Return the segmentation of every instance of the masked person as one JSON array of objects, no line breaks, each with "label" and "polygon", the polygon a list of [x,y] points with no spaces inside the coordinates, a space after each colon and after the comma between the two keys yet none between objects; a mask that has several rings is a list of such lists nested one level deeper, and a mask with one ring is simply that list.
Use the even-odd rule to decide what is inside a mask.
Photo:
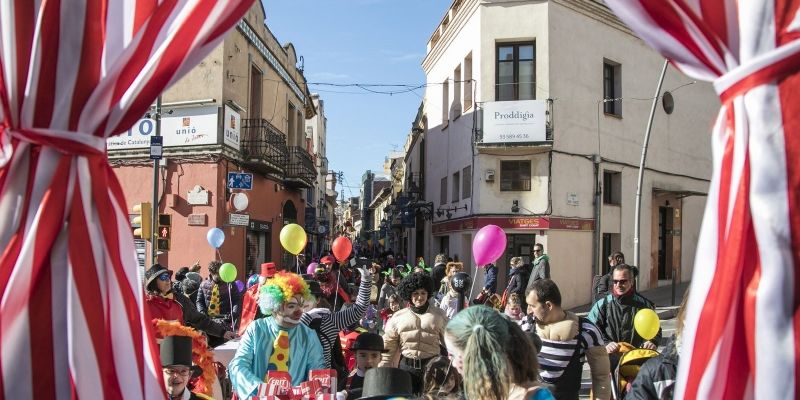
[{"label": "masked person", "polygon": [[160,358],[163,370],[163,375],[167,396],[169,400],[186,400],[211,399],[207,396],[191,392],[187,387],[189,380],[194,376],[199,376],[199,370],[192,366],[192,339],[185,336],[166,336],[160,345]]},{"label": "masked person", "polygon": [[300,323],[304,302],[311,298],[308,284],[297,274],[286,272],[279,272],[261,287],[259,295],[259,309],[266,317],[253,321],[245,331],[235,355],[229,365],[229,372],[234,390],[241,399],[248,399],[256,394],[259,386],[266,381],[268,371],[279,371],[288,372],[291,377],[293,386],[298,386],[308,379],[309,370],[325,368],[322,347],[316,333],[311,329]]},{"label": "masked person", "polygon": [[258,295],[260,287],[276,274],[276,268],[275,263],[272,262],[262,263],[260,273],[258,276],[258,283],[249,287],[243,296],[242,307],[242,314],[240,320],[238,334],[243,335],[246,327],[254,320],[265,316],[259,312],[258,301]]},{"label": "masked person", "polygon": [[330,256],[325,256],[320,260],[320,264],[314,274],[314,279],[320,283],[323,297],[331,304],[333,310],[339,310],[344,303],[350,303],[351,299],[349,294],[345,287],[346,280],[335,265],[336,263],[334,257]]}]

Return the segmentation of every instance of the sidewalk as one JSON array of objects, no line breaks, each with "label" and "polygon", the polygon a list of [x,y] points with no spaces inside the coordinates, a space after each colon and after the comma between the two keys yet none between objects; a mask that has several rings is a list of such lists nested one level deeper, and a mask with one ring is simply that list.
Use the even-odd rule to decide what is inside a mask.
[{"label": "sidewalk", "polygon": [[[688,287],[690,282],[676,283],[675,290],[675,305],[672,304],[672,284],[650,289],[639,292],[639,294],[655,303],[658,316],[662,320],[674,318],[685,291]],[[592,304],[586,304],[581,306],[576,307],[569,310],[579,315],[585,316],[591,309]]]}]

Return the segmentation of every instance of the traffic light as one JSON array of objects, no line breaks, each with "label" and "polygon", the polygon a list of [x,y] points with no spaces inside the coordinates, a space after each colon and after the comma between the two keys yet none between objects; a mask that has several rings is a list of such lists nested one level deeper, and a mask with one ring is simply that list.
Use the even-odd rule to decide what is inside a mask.
[{"label": "traffic light", "polygon": [[134,236],[141,239],[150,240],[151,238],[152,214],[152,207],[150,202],[143,202],[133,206],[133,213],[138,215],[132,219],[132,227],[135,228],[133,232]]},{"label": "traffic light", "polygon": [[169,251],[171,242],[171,226],[172,218],[171,214],[159,214],[158,222],[157,235],[157,249],[164,251]]}]

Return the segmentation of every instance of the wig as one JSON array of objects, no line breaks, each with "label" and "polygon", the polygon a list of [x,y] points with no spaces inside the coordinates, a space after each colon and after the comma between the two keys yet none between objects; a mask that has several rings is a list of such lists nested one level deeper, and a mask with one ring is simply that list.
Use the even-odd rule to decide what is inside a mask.
[{"label": "wig", "polygon": [[259,308],[264,315],[270,315],[279,310],[285,301],[297,295],[302,295],[305,300],[309,300],[312,298],[310,293],[309,286],[301,276],[288,272],[282,271],[276,273],[273,278],[266,282],[261,288],[259,292]]},{"label": "wig", "polygon": [[411,301],[411,296],[413,292],[419,289],[425,289],[430,297],[434,291],[434,285],[433,280],[427,273],[414,273],[405,277],[398,286],[398,292],[403,300],[407,301]]}]

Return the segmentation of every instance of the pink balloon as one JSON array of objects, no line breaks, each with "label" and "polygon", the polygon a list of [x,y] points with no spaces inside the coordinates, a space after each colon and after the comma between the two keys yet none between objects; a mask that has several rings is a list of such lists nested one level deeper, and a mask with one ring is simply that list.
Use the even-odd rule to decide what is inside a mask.
[{"label": "pink balloon", "polygon": [[318,263],[314,262],[313,262],[309,264],[307,268],[307,274],[310,275],[314,275],[315,272],[317,267],[318,267]]},{"label": "pink balloon", "polygon": [[487,225],[480,229],[475,236],[472,245],[473,256],[477,265],[482,266],[492,263],[499,259],[505,251],[507,240],[505,232],[499,227],[495,225]]}]

